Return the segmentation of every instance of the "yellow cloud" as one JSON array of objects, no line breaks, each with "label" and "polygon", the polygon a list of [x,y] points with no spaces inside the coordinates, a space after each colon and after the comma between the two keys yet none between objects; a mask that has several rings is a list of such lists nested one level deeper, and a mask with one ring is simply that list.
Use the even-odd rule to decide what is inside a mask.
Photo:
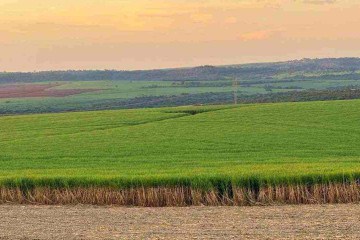
[{"label": "yellow cloud", "polygon": [[276,30],[264,30],[251,32],[240,34],[239,39],[245,41],[251,41],[262,40],[266,40],[272,37],[278,33],[282,32],[284,30],[278,29],[274,29]]},{"label": "yellow cloud", "polygon": [[191,15],[191,18],[194,23],[199,23],[206,24],[212,21],[213,20],[213,16],[212,14],[202,13],[196,13]]},{"label": "yellow cloud", "polygon": [[238,21],[237,17],[227,17],[224,21],[225,24],[233,24],[238,22]]}]

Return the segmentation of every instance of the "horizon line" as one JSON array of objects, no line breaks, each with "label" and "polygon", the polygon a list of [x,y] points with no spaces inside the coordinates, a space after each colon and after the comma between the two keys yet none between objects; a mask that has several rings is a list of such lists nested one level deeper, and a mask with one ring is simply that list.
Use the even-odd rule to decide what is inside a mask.
[{"label": "horizon line", "polygon": [[204,67],[221,67],[242,66],[260,64],[272,64],[292,62],[306,61],[313,60],[346,59],[360,59],[360,57],[325,57],[323,58],[308,58],[292,59],[277,61],[265,61],[253,62],[239,63],[219,65],[206,64],[200,65],[171,67],[169,68],[160,68],[138,69],[110,69],[68,69],[48,70],[44,70],[22,71],[5,71],[7,70],[0,71],[1,74],[5,73],[9,74],[20,73],[26,74],[27,73],[35,73],[58,72],[72,72],[89,71],[87,72],[96,71],[103,71],[103,72],[107,71],[126,72],[149,71],[173,70],[180,69],[188,69]]}]

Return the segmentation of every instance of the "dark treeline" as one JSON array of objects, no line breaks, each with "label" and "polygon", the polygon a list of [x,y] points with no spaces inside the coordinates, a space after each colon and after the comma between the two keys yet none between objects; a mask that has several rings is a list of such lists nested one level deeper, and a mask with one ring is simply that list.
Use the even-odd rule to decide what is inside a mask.
[{"label": "dark treeline", "polygon": [[[169,96],[150,96],[138,97],[130,99],[113,99],[90,101],[85,104],[80,105],[75,103],[74,104],[58,105],[45,105],[33,107],[19,108],[10,107],[8,108],[0,108],[0,114],[19,114],[42,113],[68,112],[73,111],[84,111],[99,110],[120,109],[143,108],[165,107],[189,105],[214,104],[229,104],[233,102],[233,95],[229,92],[225,92],[221,93],[210,93],[188,94]],[[346,87],[348,88],[337,88],[325,90],[312,90],[292,91],[280,93],[275,93],[248,95],[239,94],[238,103],[242,104],[255,103],[288,102],[322,101],[327,100],[337,100],[360,99],[360,88]]]},{"label": "dark treeline", "polygon": [[[266,79],[271,80],[276,75],[281,73],[314,72],[325,72],[326,79],[360,79],[360,74],[356,73],[360,68],[360,58],[329,58],[327,59],[307,59],[283,62],[235,65],[227,66],[203,66],[191,68],[168,69],[158,70],[124,71],[108,70],[88,70],[76,71],[72,70],[66,71],[50,71],[40,72],[18,73],[8,73],[4,72],[0,73],[0,83],[32,82],[51,81],[78,81],[109,80],[129,80],[133,81],[144,80],[183,81],[194,80],[227,80],[235,77],[244,80],[257,80]],[[345,73],[344,76],[326,75],[326,72],[337,72],[343,71],[352,73]],[[292,77],[292,79],[305,79],[302,75]],[[310,80],[314,78],[319,79],[319,77],[305,77]]]},{"label": "dark treeline", "polygon": [[[360,88],[355,89],[353,88],[338,88],[340,89],[317,90],[292,91],[280,93],[257,94],[253,95],[239,95],[238,99],[238,103],[248,104],[249,103],[265,103],[288,102],[324,101],[327,100],[341,100],[360,99]],[[222,93],[211,93],[189,94],[183,94],[179,96],[148,97],[143,97],[131,99],[123,103],[122,108],[160,107],[189,105],[210,104],[229,104],[233,102],[233,94],[229,92]]]},{"label": "dark treeline", "polygon": [[326,80],[360,80],[360,73],[346,73],[344,74],[324,74],[320,76],[307,76],[299,75],[291,77],[288,77],[287,80],[292,81],[302,80],[306,81],[313,80],[317,80],[321,79]]}]

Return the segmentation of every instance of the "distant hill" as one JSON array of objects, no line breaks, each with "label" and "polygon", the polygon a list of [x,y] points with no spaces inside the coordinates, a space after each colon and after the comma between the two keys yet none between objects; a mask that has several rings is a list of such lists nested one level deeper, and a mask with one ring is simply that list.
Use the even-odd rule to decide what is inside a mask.
[{"label": "distant hill", "polygon": [[306,59],[282,62],[216,66],[207,65],[189,68],[128,71],[105,70],[61,71],[34,72],[28,73],[0,73],[0,115],[7,114],[41,113],[96,110],[194,105],[219,104],[226,104],[233,103],[236,95],[237,102],[242,104],[247,103],[313,101],[322,100],[360,99],[360,58],[329,58],[327,59]]},{"label": "distant hill", "polygon": [[[71,81],[114,80],[129,80],[133,81],[142,80],[150,81],[155,80],[166,81],[211,80],[224,80],[233,78],[237,78],[241,80],[260,80],[278,78],[278,74],[286,74],[288,78],[293,79],[299,76],[309,78],[313,77],[308,73],[317,73],[321,72],[325,76],[328,72],[330,77],[334,71],[338,73],[334,76],[344,75],[345,78],[360,79],[360,58],[326,58],[324,59],[307,59],[269,63],[261,63],[234,65],[218,66],[212,66],[208,65],[189,68],[183,68],[148,70],[125,71],[111,70],[82,70],[32,72],[26,73],[10,73],[4,72],[0,73],[0,83],[30,82],[53,81]],[[306,73],[309,75],[303,76],[302,73]]]}]

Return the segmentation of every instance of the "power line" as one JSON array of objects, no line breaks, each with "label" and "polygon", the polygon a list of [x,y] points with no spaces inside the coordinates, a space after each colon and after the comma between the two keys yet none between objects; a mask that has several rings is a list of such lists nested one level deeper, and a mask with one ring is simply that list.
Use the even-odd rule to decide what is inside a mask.
[{"label": "power line", "polygon": [[235,78],[234,77],[232,85],[233,87],[233,94],[234,104],[236,105],[238,101],[238,95],[237,97],[238,87],[238,80],[239,79]]}]

